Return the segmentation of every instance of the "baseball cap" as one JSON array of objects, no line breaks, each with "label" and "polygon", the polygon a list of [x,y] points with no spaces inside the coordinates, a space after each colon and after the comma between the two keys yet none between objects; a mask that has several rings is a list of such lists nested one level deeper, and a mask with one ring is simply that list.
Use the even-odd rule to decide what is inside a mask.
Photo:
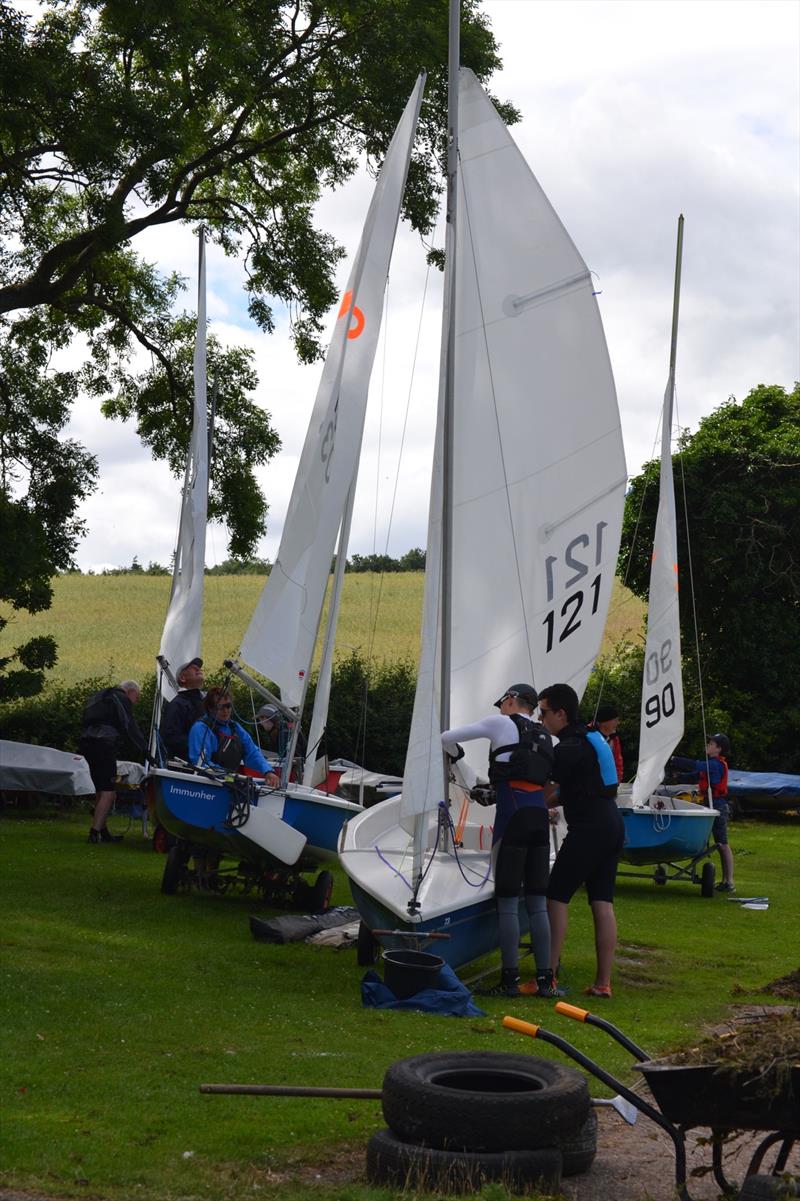
[{"label": "baseball cap", "polygon": [[538,703],[538,694],[533,686],[528,684],[514,684],[505,690],[501,697],[493,705],[499,708],[503,700],[507,697],[514,697],[526,704],[535,707]]},{"label": "baseball cap", "polygon": [[273,719],[278,716],[279,710],[273,704],[265,704],[260,708],[256,714],[257,718],[262,718]]},{"label": "baseball cap", "polygon": [[201,669],[203,665],[203,661],[200,657],[195,657],[180,666],[176,674],[176,678],[179,682],[181,676],[188,667],[193,666]]}]

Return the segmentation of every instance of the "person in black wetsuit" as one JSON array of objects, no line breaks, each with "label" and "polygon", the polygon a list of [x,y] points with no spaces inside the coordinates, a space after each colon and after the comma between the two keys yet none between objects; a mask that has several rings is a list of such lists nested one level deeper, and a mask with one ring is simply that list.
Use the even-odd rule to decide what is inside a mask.
[{"label": "person in black wetsuit", "polygon": [[92,695],[84,708],[78,751],[86,759],[96,791],[93,819],[87,842],[95,844],[119,842],[123,836],[112,836],[107,827],[107,819],[116,797],[117,748],[125,738],[140,752],[147,756],[147,741],[133,716],[133,707],[140,699],[140,686],[136,681],[126,680],[119,685],[101,690]]},{"label": "person in black wetsuit", "polygon": [[[500,983],[483,995],[558,997],[550,965],[550,931],[545,897],[549,871],[549,823],[543,788],[553,772],[553,747],[548,733],[532,718],[538,700],[536,690],[529,684],[512,684],[494,705],[500,712],[470,724],[445,731],[442,735],[443,750],[455,761],[464,753],[458,743],[486,737],[490,743],[489,778],[496,791],[496,815],[493,827],[493,855],[496,903],[502,964]],[[536,979],[520,985],[519,962],[519,895],[524,894],[536,967]]]},{"label": "person in black wetsuit", "polygon": [[191,726],[205,715],[204,699],[205,694],[202,690],[204,682],[203,659],[195,658],[181,666],[176,674],[176,679],[180,690],[167,704],[163,709],[159,731],[161,740],[169,757],[189,761],[188,737]]},{"label": "person in black wetsuit", "polygon": [[611,997],[611,974],[617,938],[616,918],[613,906],[617,863],[624,841],[624,824],[615,801],[618,785],[618,774],[611,749],[599,731],[588,731],[578,720],[578,696],[568,684],[554,684],[539,694],[539,708],[542,724],[557,739],[553,777],[559,790],[548,798],[548,805],[563,805],[568,831],[554,863],[547,892],[551,931],[551,964],[556,971],[568,926],[568,905],[580,885],[585,883],[594,923],[597,966],[594,984],[583,990],[590,996]]}]

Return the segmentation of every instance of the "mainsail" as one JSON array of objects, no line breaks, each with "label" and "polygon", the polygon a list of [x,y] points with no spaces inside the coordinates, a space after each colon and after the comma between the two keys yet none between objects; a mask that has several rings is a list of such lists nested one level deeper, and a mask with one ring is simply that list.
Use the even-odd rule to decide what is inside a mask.
[{"label": "mainsail", "polygon": [[[318,631],[331,562],[349,490],[355,486],[371,370],[377,346],[386,281],[424,86],[424,76],[420,76],[394,135],[378,179],[358,251],[342,301],[339,316],[324,368],[286,517],[278,555],[241,646],[242,659],[278,685],[284,705],[300,705]],[[339,556],[346,555],[346,546],[339,545]]]},{"label": "mainsail", "polygon": [[[204,234],[201,228],[199,240],[197,323],[194,357],[194,399],[192,432],[184,482],[179,532],[174,564],[169,605],[161,640],[160,656],[168,665],[173,676],[182,664],[199,655],[201,646],[208,491],[208,423],[206,377],[206,283]],[[162,701],[170,700],[175,691],[166,675],[161,675],[160,691]]]},{"label": "mainsail", "polygon": [[679,225],[669,378],[663,399],[659,497],[650,575],[647,630],[641,707],[639,764],[631,796],[635,805],[645,804],[656,786],[662,781],[667,760],[683,735],[684,711],[682,684],[676,513],[671,448],[672,427],[675,387],[675,356],[678,314],[683,221],[681,216]]},{"label": "mainsail", "polygon": [[[460,87],[455,296],[453,489],[450,723],[455,726],[473,719],[512,680],[528,678],[538,687],[565,681],[582,694],[601,643],[619,546],[626,469],[613,376],[589,270],[474,74],[461,68]],[[439,579],[442,479],[440,430],[434,460],[420,672],[404,781],[401,822],[409,832],[415,815],[435,806],[443,796],[436,665],[441,653]],[[485,747],[466,744],[469,766],[485,773]]]}]

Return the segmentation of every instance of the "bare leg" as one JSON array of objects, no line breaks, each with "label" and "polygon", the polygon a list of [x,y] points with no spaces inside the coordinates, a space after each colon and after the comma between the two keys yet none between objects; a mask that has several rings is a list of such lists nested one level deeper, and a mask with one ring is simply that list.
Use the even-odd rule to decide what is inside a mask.
[{"label": "bare leg", "polygon": [[596,987],[609,988],[611,984],[611,974],[617,939],[617,926],[613,903],[595,900],[591,905],[594,923],[597,966],[596,978],[594,983]]},{"label": "bare leg", "polygon": [[114,791],[101,791],[96,794],[96,800],[94,809],[93,826],[94,830],[100,830],[105,826],[108,815],[114,803],[116,795]]},{"label": "bare leg", "polygon": [[562,948],[566,936],[568,924],[568,905],[562,902],[548,899],[547,905],[550,924],[551,940],[551,965],[554,975],[557,975],[558,966],[560,962]]},{"label": "bare leg", "polygon": [[734,882],[734,865],[733,854],[728,844],[720,844],[718,849],[722,868],[723,877],[723,881],[733,886]]}]

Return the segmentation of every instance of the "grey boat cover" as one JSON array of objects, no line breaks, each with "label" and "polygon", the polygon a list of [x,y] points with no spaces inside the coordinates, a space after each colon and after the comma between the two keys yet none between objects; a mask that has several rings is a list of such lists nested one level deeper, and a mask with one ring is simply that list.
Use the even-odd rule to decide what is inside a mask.
[{"label": "grey boat cover", "polygon": [[66,796],[94,795],[95,791],[86,760],[79,755],[46,747],[4,740],[0,740],[0,791],[31,791]]}]

